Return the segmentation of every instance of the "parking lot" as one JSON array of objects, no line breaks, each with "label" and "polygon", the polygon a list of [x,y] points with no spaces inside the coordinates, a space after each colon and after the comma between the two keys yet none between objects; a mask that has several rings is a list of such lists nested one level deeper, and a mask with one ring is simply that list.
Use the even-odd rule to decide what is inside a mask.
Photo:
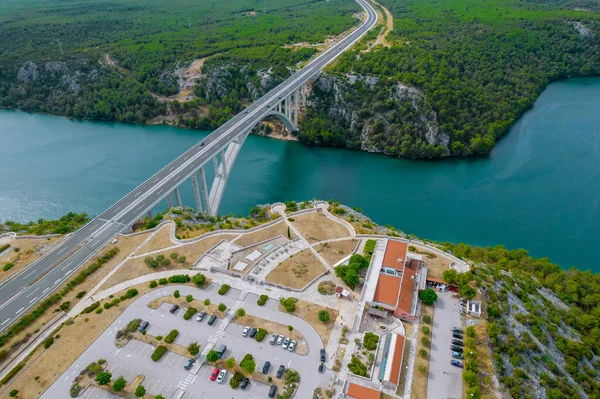
[{"label": "parking lot", "polygon": [[434,399],[449,399],[462,398],[462,369],[451,365],[452,358],[450,349],[452,338],[452,333],[451,328],[455,326],[461,327],[461,322],[459,310],[459,300],[456,298],[452,298],[453,292],[438,293],[438,298],[435,304],[435,311],[433,320],[432,339],[430,357],[427,397]]},{"label": "parking lot", "polygon": [[[318,373],[319,354],[322,344],[318,335],[309,324],[299,318],[277,311],[278,301],[270,299],[263,308],[256,305],[256,295],[247,295],[241,306],[250,314],[285,325],[292,325],[305,339],[309,347],[309,353],[305,356],[283,349],[281,345],[269,345],[270,334],[261,342],[242,336],[243,326],[219,319],[212,327],[207,324],[208,318],[198,323],[195,316],[187,321],[182,318],[186,308],[179,309],[174,315],[169,312],[171,305],[165,302],[155,310],[146,305],[158,297],[171,295],[178,288],[183,296],[191,293],[196,298],[209,298],[212,303],[223,302],[230,308],[240,301],[240,291],[232,289],[224,297],[217,294],[218,286],[203,290],[185,286],[164,288],[153,291],[132,303],[124,312],[42,397],[47,398],[61,397],[67,393],[75,375],[88,364],[101,358],[105,359],[114,379],[123,376],[129,383],[139,375],[144,375],[143,384],[150,395],[161,394],[169,399],[185,391],[183,398],[266,398],[270,386],[252,381],[250,386],[244,391],[240,389],[233,390],[229,385],[230,373],[222,384],[208,380],[213,368],[209,364],[200,365],[199,361],[188,371],[183,368],[189,358],[168,351],[158,362],[152,362],[150,358],[155,346],[136,340],[129,341],[122,349],[114,345],[114,334],[134,318],[139,318],[150,323],[146,334],[152,336],[165,336],[173,329],[180,331],[174,343],[186,347],[192,342],[199,342],[202,352],[209,345],[214,344],[215,349],[224,343],[228,348],[223,358],[235,357],[238,364],[248,352],[254,356],[257,371],[261,371],[266,360],[272,363],[268,374],[274,379],[280,365],[295,369],[302,377],[296,397],[311,397],[315,386],[332,384],[333,374],[328,368],[325,373]],[[115,396],[96,387],[85,392],[83,396],[89,399],[109,399]]]}]

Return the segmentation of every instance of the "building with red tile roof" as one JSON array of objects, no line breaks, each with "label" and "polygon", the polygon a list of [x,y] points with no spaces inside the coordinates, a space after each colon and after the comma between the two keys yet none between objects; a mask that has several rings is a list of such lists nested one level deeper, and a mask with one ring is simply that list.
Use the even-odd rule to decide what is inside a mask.
[{"label": "building with red tile roof", "polygon": [[370,388],[357,384],[353,383],[349,383],[345,395],[350,398],[359,399],[381,399],[381,391]]},{"label": "building with red tile roof", "polygon": [[398,334],[390,333],[383,337],[382,336],[383,352],[384,353],[380,370],[379,380],[387,387],[394,388],[399,384],[401,375],[405,344],[405,337]]}]

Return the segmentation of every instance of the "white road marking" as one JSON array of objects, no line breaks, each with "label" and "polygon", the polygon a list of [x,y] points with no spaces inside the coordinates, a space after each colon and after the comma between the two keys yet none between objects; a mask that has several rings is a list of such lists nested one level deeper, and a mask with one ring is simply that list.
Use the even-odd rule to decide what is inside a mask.
[{"label": "white road marking", "polygon": [[57,252],[57,254],[60,254],[68,249],[69,248],[65,246],[64,248]]},{"label": "white road marking", "polygon": [[24,280],[26,278],[35,272],[37,270],[33,270],[24,276],[23,275]]},{"label": "white road marking", "polygon": [[34,293],[40,289],[38,288],[37,288],[34,290],[25,297],[28,298]]},{"label": "white road marking", "polygon": [[33,298],[29,303],[30,303],[30,304],[34,302],[36,300],[37,300],[38,297]]},{"label": "white road marking", "polygon": [[16,313],[17,315],[21,313],[23,311],[24,307],[21,307]]},{"label": "white road marking", "polygon": [[62,280],[60,278],[56,280],[53,285],[55,285]]},{"label": "white road marking", "polygon": [[141,193],[141,191],[137,192],[134,196],[134,198],[140,195]]},{"label": "white road marking", "polygon": [[43,294],[49,290],[51,288],[49,287],[47,288],[46,289],[42,291],[42,295]]},{"label": "white road marking", "polygon": [[64,270],[72,264],[74,262],[69,262],[68,264],[61,268],[61,270]]},{"label": "white road marking", "polygon": [[12,318],[8,318],[3,322],[0,324],[3,325],[10,321],[11,319]]}]

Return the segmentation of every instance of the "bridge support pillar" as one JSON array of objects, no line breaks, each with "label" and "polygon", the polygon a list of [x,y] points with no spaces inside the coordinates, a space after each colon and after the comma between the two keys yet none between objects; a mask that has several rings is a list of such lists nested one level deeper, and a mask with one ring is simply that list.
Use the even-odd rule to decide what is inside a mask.
[{"label": "bridge support pillar", "polygon": [[293,123],[297,130],[298,122],[299,102],[299,92],[298,90],[294,92],[294,114]]},{"label": "bridge support pillar", "polygon": [[197,209],[197,213],[203,213],[202,203],[201,201],[200,190],[198,181],[197,172],[193,172],[195,173],[192,176],[192,182],[194,193],[195,201]]},{"label": "bridge support pillar", "polygon": [[147,214],[148,217],[151,221],[153,218],[153,214],[152,210],[149,210]]},{"label": "bridge support pillar", "polygon": [[177,206],[180,207],[182,207],[182,203],[180,193],[179,188],[175,188],[174,192]]},{"label": "bridge support pillar", "polygon": [[204,168],[200,168],[199,173],[202,192],[202,197],[204,204],[206,213],[210,213],[210,206],[209,197],[206,178]]},{"label": "bridge support pillar", "polygon": [[212,159],[213,161],[214,171],[215,177],[219,176],[219,170],[217,156],[216,154]]},{"label": "bridge support pillar", "polygon": [[173,204],[171,196],[171,194],[169,194],[168,196],[167,194],[166,200],[167,198],[167,203],[169,208],[173,208]]},{"label": "bridge support pillar", "polygon": [[221,153],[221,157],[222,175],[227,178],[228,174],[226,159],[225,150],[222,150]]}]

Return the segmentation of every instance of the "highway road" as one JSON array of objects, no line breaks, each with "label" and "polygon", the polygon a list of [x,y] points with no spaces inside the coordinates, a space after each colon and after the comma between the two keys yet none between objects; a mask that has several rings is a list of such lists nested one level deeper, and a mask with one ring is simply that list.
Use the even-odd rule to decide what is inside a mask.
[{"label": "highway road", "polygon": [[288,96],[306,81],[318,74],[320,70],[347,49],[376,24],[377,18],[375,10],[364,0],[356,0],[368,15],[357,29],[295,73],[264,96],[170,163],[87,224],[53,250],[17,274],[0,285],[0,332],[4,330],[71,276],[77,269],[117,235],[145,214],[200,168],[214,157],[247,128],[255,125],[271,111],[279,100]]}]

